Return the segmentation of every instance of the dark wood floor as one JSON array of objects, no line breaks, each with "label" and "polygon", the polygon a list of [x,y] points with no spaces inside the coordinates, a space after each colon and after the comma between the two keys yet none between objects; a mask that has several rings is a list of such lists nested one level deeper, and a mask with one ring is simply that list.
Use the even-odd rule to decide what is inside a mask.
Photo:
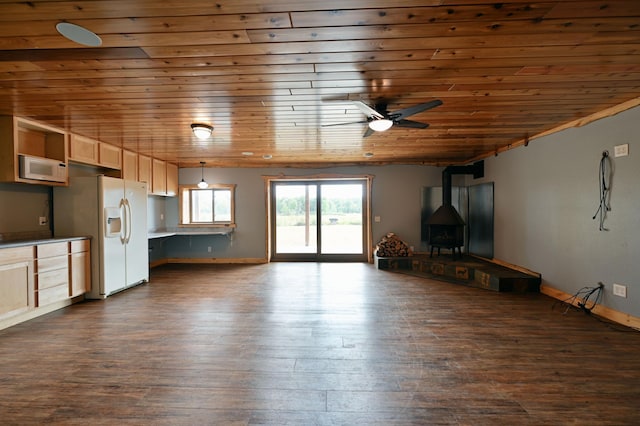
[{"label": "dark wood floor", "polygon": [[105,300],[82,303],[0,332],[0,424],[213,424],[486,425],[640,425],[640,332],[621,331],[577,311],[565,313],[548,297],[538,294],[500,293],[378,270],[367,264],[274,263],[267,265],[162,266],[151,271],[152,283],[131,289]]}]

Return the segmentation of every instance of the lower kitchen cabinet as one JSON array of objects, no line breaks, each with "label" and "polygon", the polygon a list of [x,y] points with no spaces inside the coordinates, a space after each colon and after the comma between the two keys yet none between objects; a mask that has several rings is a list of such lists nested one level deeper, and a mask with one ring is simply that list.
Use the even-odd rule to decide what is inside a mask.
[{"label": "lower kitchen cabinet", "polygon": [[27,247],[21,247],[9,248],[0,250],[0,319],[2,319],[23,313],[35,307],[34,296],[34,273],[33,269],[34,261],[33,247],[29,246]]},{"label": "lower kitchen cabinet", "polygon": [[55,302],[63,300],[69,297],[69,261],[68,242],[60,242],[56,243],[36,245],[36,307],[40,307]]},{"label": "lower kitchen cabinet", "polygon": [[30,244],[22,243],[16,246],[6,245],[0,248],[0,329],[28,320],[68,305],[74,302],[75,298],[89,291],[91,287],[90,243],[88,239],[79,239],[75,238]]},{"label": "lower kitchen cabinet", "polygon": [[90,251],[89,250],[90,244],[89,240],[82,240],[78,241],[73,241],[69,243],[70,247],[69,262],[70,271],[69,288],[69,297],[75,297],[90,291],[91,287]]}]

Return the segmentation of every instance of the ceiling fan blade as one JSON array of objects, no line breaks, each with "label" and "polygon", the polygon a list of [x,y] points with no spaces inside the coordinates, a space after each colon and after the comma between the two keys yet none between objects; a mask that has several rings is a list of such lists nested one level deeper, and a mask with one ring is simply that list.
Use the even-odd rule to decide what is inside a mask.
[{"label": "ceiling fan blade", "polygon": [[320,127],[326,127],[339,126],[357,124],[364,124],[369,122],[366,120],[360,120],[362,121],[350,122],[343,123],[325,124]]},{"label": "ceiling fan blade", "polygon": [[408,120],[401,119],[399,120],[394,121],[394,126],[409,128],[423,129],[429,127],[429,124]]},{"label": "ceiling fan blade", "polygon": [[355,105],[364,113],[369,117],[385,118],[384,117],[381,113],[380,113],[368,105],[361,101],[353,101],[354,105]]},{"label": "ceiling fan blade", "polygon": [[363,136],[363,138],[369,137],[370,136],[376,132],[369,127],[367,127],[365,132]]},{"label": "ceiling fan blade", "polygon": [[437,99],[432,101],[420,104],[407,108],[395,111],[390,115],[396,120],[401,120],[410,116],[421,112],[430,109],[434,108],[440,105],[442,105],[442,101]]}]

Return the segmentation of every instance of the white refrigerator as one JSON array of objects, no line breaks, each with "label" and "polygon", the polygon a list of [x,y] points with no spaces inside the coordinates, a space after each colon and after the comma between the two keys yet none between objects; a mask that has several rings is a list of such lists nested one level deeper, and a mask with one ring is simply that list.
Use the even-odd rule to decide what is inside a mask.
[{"label": "white refrigerator", "polygon": [[125,180],[100,175],[87,177],[70,177],[68,187],[55,187],[53,195],[53,220],[55,237],[84,236],[91,236],[92,282],[91,292],[85,295],[89,298],[100,299],[137,284],[149,281],[147,225],[147,194],[146,183]]}]

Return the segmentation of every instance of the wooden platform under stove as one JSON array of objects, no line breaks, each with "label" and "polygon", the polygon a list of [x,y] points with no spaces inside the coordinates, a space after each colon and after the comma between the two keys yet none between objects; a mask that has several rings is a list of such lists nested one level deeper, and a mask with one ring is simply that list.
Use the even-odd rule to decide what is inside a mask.
[{"label": "wooden platform under stove", "polygon": [[449,256],[414,255],[409,257],[375,257],[376,268],[405,274],[443,280],[474,287],[503,292],[511,291],[516,292],[539,292],[541,278],[539,274],[530,274],[511,268],[468,255],[464,255],[461,259],[454,260]]}]

